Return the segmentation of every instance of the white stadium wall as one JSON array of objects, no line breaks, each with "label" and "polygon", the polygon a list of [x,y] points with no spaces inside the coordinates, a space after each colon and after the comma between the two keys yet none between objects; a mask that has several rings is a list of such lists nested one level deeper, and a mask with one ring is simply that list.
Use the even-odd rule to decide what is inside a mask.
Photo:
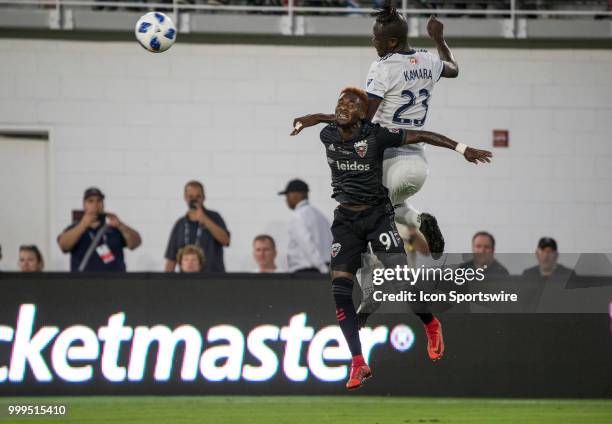
[{"label": "white stadium wall", "polygon": [[[303,113],[332,110],[340,88],[349,85],[362,85],[374,54],[373,48],[245,46],[178,44],[162,55],[147,53],[137,43],[10,40],[0,41],[0,129],[49,130],[49,197],[50,234],[47,270],[68,270],[68,259],[56,246],[55,237],[70,221],[70,210],[80,207],[84,187],[98,185],[107,195],[106,207],[143,234],[143,246],[127,256],[128,270],[162,270],[165,245],[173,222],[186,210],[182,198],[183,183],[194,178],[206,184],[206,206],[222,213],[232,233],[231,246],[225,251],[228,271],[252,270],[251,241],[257,233],[269,233],[276,238],[281,258],[285,253],[288,210],[277,192],[294,176],[310,183],[312,203],[331,218],[334,202],[330,199],[329,170],[315,129],[290,139],[291,119]],[[458,80],[442,80],[433,92],[427,127],[474,146],[493,150],[496,158],[492,166],[471,166],[455,153],[429,148],[430,175],[424,189],[413,200],[417,207],[437,214],[451,252],[469,251],[471,234],[483,228],[495,234],[499,252],[532,252],[540,235],[555,236],[562,252],[612,252],[612,70],[612,51],[592,50],[455,49],[461,70]],[[510,130],[510,148],[492,148],[492,129]],[[2,240],[4,215],[0,221],[0,240],[6,253],[27,239],[10,244]],[[3,203],[2,214],[26,214]],[[2,262],[2,269],[15,269],[15,264]]]}]

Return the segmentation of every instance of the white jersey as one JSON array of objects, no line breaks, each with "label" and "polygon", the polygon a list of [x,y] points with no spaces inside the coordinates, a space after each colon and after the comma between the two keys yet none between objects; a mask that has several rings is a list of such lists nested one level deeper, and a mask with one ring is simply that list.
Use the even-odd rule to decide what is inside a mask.
[{"label": "white jersey", "polygon": [[[424,50],[411,50],[407,52],[389,54],[372,63],[367,78],[366,89],[368,96],[382,99],[379,108],[372,121],[386,128],[413,129],[424,129],[430,100],[435,83],[440,79],[444,65],[438,57]],[[384,156],[397,154],[398,150],[417,151],[423,152],[423,143],[418,143],[413,145],[405,146],[395,149],[388,149],[389,153]]]}]

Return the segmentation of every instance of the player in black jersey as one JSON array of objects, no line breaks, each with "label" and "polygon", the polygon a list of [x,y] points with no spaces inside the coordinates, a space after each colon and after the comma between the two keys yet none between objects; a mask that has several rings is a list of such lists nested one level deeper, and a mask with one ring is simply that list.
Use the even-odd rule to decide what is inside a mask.
[{"label": "player in black jersey", "polygon": [[[346,386],[349,390],[358,388],[371,376],[371,372],[362,355],[357,314],[352,299],[354,273],[361,267],[361,256],[370,242],[374,253],[379,254],[384,266],[391,267],[407,264],[405,251],[394,221],[394,210],[389,200],[387,190],[382,183],[382,169],[383,153],[386,148],[420,142],[455,150],[457,143],[439,134],[424,131],[389,129],[365,121],[368,107],[368,99],[365,91],[355,88],[346,88],[341,92],[335,111],[335,121],[321,130],[320,137],[325,149],[332,176],[333,197],[341,204],[334,210],[334,221],[332,225],[333,243],[331,247],[331,267],[332,290],[336,307],[337,318],[352,355],[351,373]],[[431,326],[439,330],[435,349],[444,349],[440,323],[431,313],[417,313],[427,327]],[[489,162],[492,156],[490,152],[466,147],[464,157],[472,163]]]}]

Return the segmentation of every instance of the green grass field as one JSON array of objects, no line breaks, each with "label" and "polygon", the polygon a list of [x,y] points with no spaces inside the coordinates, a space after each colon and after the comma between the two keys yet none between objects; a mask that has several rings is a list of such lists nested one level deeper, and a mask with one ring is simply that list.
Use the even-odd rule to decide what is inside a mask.
[{"label": "green grass field", "polygon": [[[346,424],[369,423],[517,423],[612,423],[612,400],[514,400],[427,398],[395,398],[354,396],[298,397],[251,397],[239,396],[229,397],[213,396],[191,397],[127,397],[116,397],[16,398],[12,400],[0,397],[0,422],[33,423],[50,422],[111,424],[116,423],[216,423],[283,423]],[[7,416],[8,404],[66,404],[70,413],[65,417],[50,417],[16,418]]]}]

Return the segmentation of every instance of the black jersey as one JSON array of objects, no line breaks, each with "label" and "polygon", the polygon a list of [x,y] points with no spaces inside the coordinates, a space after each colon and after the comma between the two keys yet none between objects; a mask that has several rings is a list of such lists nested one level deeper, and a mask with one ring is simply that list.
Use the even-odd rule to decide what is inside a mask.
[{"label": "black jersey", "polygon": [[386,148],[397,147],[402,144],[404,131],[397,129],[386,129],[377,124],[373,124],[364,122],[359,135],[353,139],[343,141],[338,128],[335,124],[330,124],[323,128],[320,134],[320,138],[326,149],[328,163],[331,169],[333,194],[332,198],[336,199],[339,203],[351,205],[377,205],[385,201],[388,197],[388,192],[382,183],[382,169],[383,153]]}]

